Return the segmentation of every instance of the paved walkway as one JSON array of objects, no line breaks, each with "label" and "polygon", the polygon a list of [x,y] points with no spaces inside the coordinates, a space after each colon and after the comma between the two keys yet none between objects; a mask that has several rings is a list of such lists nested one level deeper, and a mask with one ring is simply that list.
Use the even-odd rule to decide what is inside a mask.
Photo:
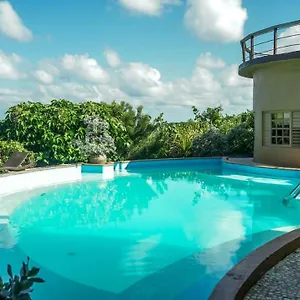
[{"label": "paved walkway", "polygon": [[289,300],[300,299],[300,249],[298,249],[266,273],[257,284],[253,287],[245,298],[245,300]]}]

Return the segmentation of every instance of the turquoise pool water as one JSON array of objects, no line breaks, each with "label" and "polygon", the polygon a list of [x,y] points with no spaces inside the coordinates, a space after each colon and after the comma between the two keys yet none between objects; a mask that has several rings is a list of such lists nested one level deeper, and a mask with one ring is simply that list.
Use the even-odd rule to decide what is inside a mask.
[{"label": "turquoise pool water", "polygon": [[9,226],[3,226],[2,233],[1,265],[0,269],[1,275],[6,271],[3,262],[9,262],[16,268],[27,255],[31,257],[33,263],[41,268],[41,276],[48,282],[35,288],[33,299],[166,299],[207,299],[218,280],[236,263],[254,249],[273,238],[283,233],[284,227],[300,225],[300,202],[295,200],[284,205],[282,201],[298,182],[298,178],[274,177],[242,173],[222,167],[219,163],[208,165],[149,167],[116,173],[115,178],[110,180],[102,180],[98,174],[84,174],[81,182],[66,184],[53,188],[47,188],[17,195],[25,200],[16,208],[11,217]]}]

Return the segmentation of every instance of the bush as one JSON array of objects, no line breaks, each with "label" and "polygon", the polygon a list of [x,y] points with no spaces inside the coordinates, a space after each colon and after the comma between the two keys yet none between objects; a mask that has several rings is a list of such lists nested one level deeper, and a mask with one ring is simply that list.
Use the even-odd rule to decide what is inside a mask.
[{"label": "bush", "polygon": [[18,142],[12,141],[0,141],[0,166],[2,166],[5,161],[8,160],[11,155],[15,152],[27,152],[29,153],[24,163],[25,164],[31,163],[36,161],[37,160],[37,156],[36,154],[32,152],[27,150],[24,146],[24,145]]},{"label": "bush", "polygon": [[229,147],[229,152],[232,154],[244,154],[251,155],[253,154],[254,142],[254,131],[252,127],[247,126],[247,124],[239,124],[241,125],[235,127],[228,133],[227,138],[228,143]]},{"label": "bush", "polygon": [[41,269],[34,267],[29,269],[29,256],[27,262],[23,262],[20,272],[17,276],[13,274],[11,265],[7,265],[7,271],[9,278],[7,282],[4,282],[0,276],[0,300],[30,300],[32,299],[30,295],[33,290],[32,287],[35,283],[43,283],[45,282],[42,278],[36,277]]},{"label": "bush", "polygon": [[192,156],[192,148],[194,139],[202,133],[201,129],[198,123],[194,122],[188,122],[186,123],[173,125],[173,133],[171,138],[169,142],[170,146],[170,156],[174,158],[188,157]]},{"label": "bush", "polygon": [[109,124],[104,120],[100,118],[96,117],[86,117],[84,121],[86,128],[85,138],[82,140],[78,140],[76,144],[83,153],[83,155],[92,156],[100,156],[98,155],[104,156],[110,158],[109,155],[115,155],[116,151],[114,140],[109,133]]},{"label": "bush", "polygon": [[133,160],[138,159],[150,159],[167,158],[169,155],[169,149],[170,149],[168,145],[166,135],[167,137],[167,132],[169,128],[159,128],[155,130],[148,136],[141,141],[133,145],[130,150],[128,157]]},{"label": "bush", "polygon": [[213,127],[211,129],[198,138],[196,138],[193,142],[193,148],[192,148],[194,157],[195,156],[222,156],[227,153],[228,149],[228,146],[226,136],[222,135],[219,130]]},{"label": "bush", "polygon": [[102,103],[93,102],[73,103],[69,101],[61,99],[62,100],[52,100],[50,104],[45,104],[33,102],[26,102],[12,107],[7,111],[5,119],[0,122],[0,139],[9,140],[14,140],[22,143],[27,149],[37,153],[41,153],[41,163],[46,164],[69,163],[79,162],[85,160],[78,148],[74,145],[73,141],[83,139],[85,133],[86,127],[83,120],[88,116],[98,117],[106,121],[109,125],[109,134],[113,137],[117,150],[118,159],[126,159],[128,156],[128,150],[133,143],[138,143],[143,138],[149,135],[153,128],[150,116],[144,114],[140,106],[136,111],[130,106],[123,102],[119,104],[115,102],[111,103]]}]

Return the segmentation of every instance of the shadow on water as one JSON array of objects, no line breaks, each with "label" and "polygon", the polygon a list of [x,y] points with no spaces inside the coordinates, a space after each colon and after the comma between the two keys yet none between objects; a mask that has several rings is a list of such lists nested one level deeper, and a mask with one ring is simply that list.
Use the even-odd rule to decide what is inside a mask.
[{"label": "shadow on water", "polygon": [[132,285],[120,295],[120,299],[124,300],[129,299],[137,300],[138,299],[150,300],[159,299],[169,300],[173,299],[180,300],[208,299],[214,287],[221,278],[237,263],[247,255],[258,247],[284,233],[277,231],[265,231],[244,238],[230,241],[192,255],[178,261]]},{"label": "shadow on water", "polygon": [[[40,276],[45,279],[47,283],[36,285],[32,300],[48,300],[52,299],[61,300],[69,299],[76,300],[88,299],[119,300],[138,300],[142,299],[147,300],[161,299],[168,300],[174,299],[181,300],[207,299],[217,283],[226,273],[229,269],[256,248],[276,237],[280,236],[283,232],[270,230],[230,241],[208,249],[187,256],[174,262],[163,268],[139,280],[118,292],[111,292],[101,289],[101,280],[109,276],[109,282],[118,284],[118,277],[114,273],[109,274],[111,268],[112,272],[116,269],[111,265],[105,265],[105,251],[111,251],[111,246],[99,255],[99,261],[92,254],[90,259],[86,256],[93,251],[97,252],[100,248],[96,245],[95,249],[90,249],[90,253],[83,253],[92,246],[79,248],[74,255],[69,256],[68,252],[59,250],[49,247],[55,238],[49,240],[49,235],[44,238],[48,240],[43,249],[29,251],[32,255],[32,265],[41,267]],[[21,250],[17,245],[7,249],[0,248],[1,261],[0,274],[6,274],[6,266],[3,262],[12,264],[13,270],[17,271],[21,263],[27,256],[27,246]],[[165,253],[172,253],[177,248],[167,247]],[[66,243],[66,250],[72,246],[68,237]],[[114,239],[115,245],[120,244],[118,239]],[[123,249],[115,249],[117,253]],[[79,279],[75,272],[80,273]],[[88,241],[80,240],[83,244]],[[78,279],[72,280],[72,276]],[[89,284],[81,284],[85,281]],[[54,269],[54,272],[49,269]]]}]

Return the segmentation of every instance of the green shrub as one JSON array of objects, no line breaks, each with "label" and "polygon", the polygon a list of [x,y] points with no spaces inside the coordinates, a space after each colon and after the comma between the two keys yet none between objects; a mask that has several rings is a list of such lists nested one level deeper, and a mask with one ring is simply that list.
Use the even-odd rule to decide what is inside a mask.
[{"label": "green shrub", "polygon": [[12,141],[0,141],[0,166],[7,160],[8,160],[11,155],[15,152],[27,152],[29,153],[24,163],[25,164],[31,163],[36,161],[37,159],[37,155],[31,151],[28,151],[24,146],[24,145],[18,142]]},{"label": "green shrub", "polygon": [[[208,150],[203,149],[193,141],[201,138],[202,134],[208,131],[211,126],[218,129],[220,135],[227,135],[232,129],[241,124],[246,124],[249,129],[249,140],[251,130],[254,126],[254,113],[249,111],[236,115],[222,115],[223,107],[208,108],[202,113],[193,106],[194,120],[178,123],[168,123],[163,120],[163,114],[152,121],[150,116],[143,113],[143,107],[139,106],[136,110],[129,104],[125,102],[99,103],[93,102],[73,103],[63,99],[61,100],[53,100],[48,104],[32,102],[26,102],[12,107],[7,111],[5,119],[0,122],[0,140],[11,140],[20,142],[26,149],[40,154],[40,164],[72,163],[86,161],[86,157],[74,142],[74,140],[83,140],[86,132],[86,126],[83,120],[88,116],[104,119],[109,125],[109,135],[113,138],[116,148],[116,155],[111,158],[116,160],[133,159],[140,159],[178,157],[188,157],[194,155],[219,155],[224,152],[221,145],[205,146]],[[245,148],[241,141],[231,149],[234,153],[248,153],[253,144],[249,143]],[[208,143],[208,138],[206,134],[202,139]],[[224,143],[223,139],[219,139],[220,144]],[[216,145],[219,142],[213,141]],[[233,132],[228,137],[232,136]]]},{"label": "green shrub", "polygon": [[188,157],[192,156],[192,148],[194,139],[202,133],[201,127],[200,127],[198,123],[194,122],[187,122],[189,123],[179,124],[173,125],[173,134],[170,139],[169,141],[170,149],[169,154],[170,152],[170,157],[176,158],[183,157]]},{"label": "green shrub", "polygon": [[0,300],[30,300],[32,299],[30,295],[33,290],[32,287],[35,283],[43,283],[45,282],[42,278],[36,277],[41,269],[34,267],[29,269],[29,256],[26,263],[23,262],[20,272],[17,276],[13,274],[11,265],[7,265],[7,271],[9,279],[5,283],[0,276]]},{"label": "green shrub", "polygon": [[[130,150],[129,153],[128,158],[133,160],[140,159],[148,159],[167,158],[169,155],[170,150],[167,142],[165,132],[161,132],[165,129],[160,128],[155,130],[148,136],[139,142],[133,145]],[[167,132],[168,128],[166,128]]]},{"label": "green shrub", "polygon": [[114,139],[110,136],[109,131],[109,124],[104,120],[100,118],[96,117],[86,117],[84,121],[86,126],[86,131],[84,139],[76,141],[76,143],[81,151],[82,151],[83,155],[90,156],[98,156],[100,155],[105,157],[110,158],[115,155],[116,149]]},{"label": "green shrub", "polygon": [[211,129],[198,138],[196,138],[193,142],[193,156],[221,156],[227,153],[228,149],[227,139],[224,135],[220,133],[219,129],[212,127]]},{"label": "green shrub", "polygon": [[69,163],[83,161],[85,160],[80,150],[74,145],[73,141],[84,138],[86,127],[83,120],[88,116],[98,117],[106,121],[109,125],[109,133],[114,140],[117,151],[117,155],[118,159],[126,159],[130,148],[133,144],[137,144],[154,130],[154,125],[149,115],[143,113],[141,105],[135,110],[128,104],[124,102],[118,103],[91,102],[75,103],[62,99],[60,100],[52,100],[50,104],[45,104],[33,102],[26,102],[12,107],[7,111],[5,119],[0,124],[0,139],[13,140],[23,143],[26,148],[36,153],[41,153],[41,160],[43,164]]},{"label": "green shrub", "polygon": [[254,142],[254,130],[246,124],[239,124],[241,125],[235,127],[228,133],[227,138],[228,143],[229,147],[229,152],[232,154],[237,154],[241,155],[246,154],[251,155],[253,154]]}]

